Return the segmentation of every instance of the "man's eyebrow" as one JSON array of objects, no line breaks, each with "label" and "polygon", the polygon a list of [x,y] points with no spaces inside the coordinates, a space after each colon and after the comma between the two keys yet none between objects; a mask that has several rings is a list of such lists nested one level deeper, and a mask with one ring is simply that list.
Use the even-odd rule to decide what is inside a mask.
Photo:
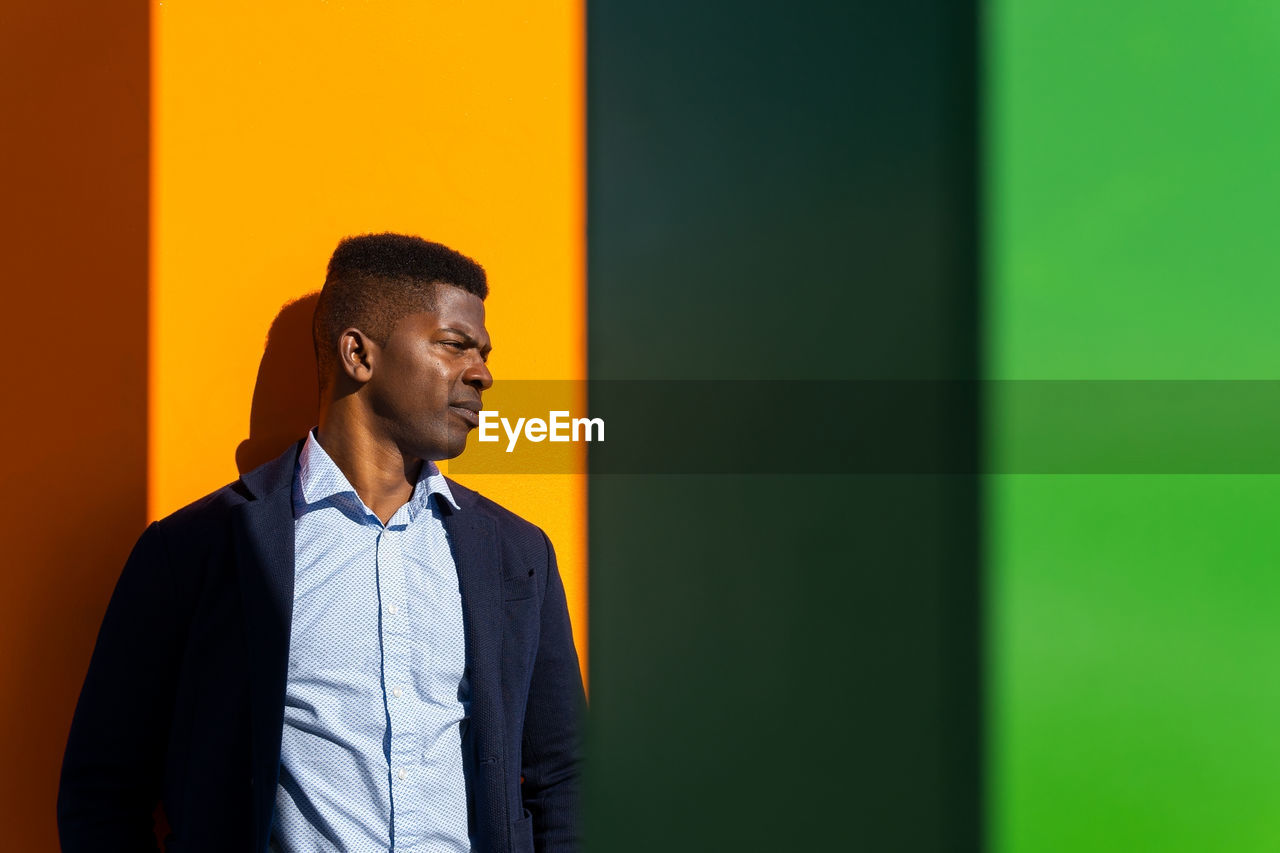
[{"label": "man's eyebrow", "polygon": [[[465,339],[465,342],[474,346],[479,346],[478,341],[468,333],[462,330],[451,327],[440,328],[440,331],[454,334]],[[490,344],[483,349],[491,352],[492,348]]]}]

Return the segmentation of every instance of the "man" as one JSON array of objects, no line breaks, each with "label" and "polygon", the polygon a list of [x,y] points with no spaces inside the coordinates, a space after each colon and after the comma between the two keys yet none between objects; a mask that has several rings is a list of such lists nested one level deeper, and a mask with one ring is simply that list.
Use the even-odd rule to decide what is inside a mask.
[{"label": "man", "polygon": [[345,239],[334,252],[316,309],[314,335],[321,389],[319,427],[282,456],[146,529],[130,556],[108,607],[75,715],[64,760],[58,810],[63,851],[155,851],[153,812],[162,801],[170,828],[167,851],[568,850],[576,847],[579,727],[583,690],[562,587],[550,543],[540,529],[438,473],[434,462],[460,454],[492,378],[485,363],[491,345],[484,324],[485,273],[475,262],[443,246],[403,235],[384,234]]}]

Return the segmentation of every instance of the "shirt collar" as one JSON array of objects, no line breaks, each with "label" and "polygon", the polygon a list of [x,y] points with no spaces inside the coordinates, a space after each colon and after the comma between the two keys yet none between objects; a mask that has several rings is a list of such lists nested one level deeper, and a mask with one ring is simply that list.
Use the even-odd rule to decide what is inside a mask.
[{"label": "shirt collar", "polygon": [[[338,503],[350,499],[367,513],[371,514],[345,476],[317,440],[314,428],[308,434],[299,458],[298,469],[298,482],[300,487],[295,497],[295,517],[325,501],[333,499]],[[456,510],[460,509],[450,490],[448,482],[433,461],[424,461],[411,497],[402,509],[408,516],[408,522],[412,523],[427,504],[432,494],[438,494]]]}]

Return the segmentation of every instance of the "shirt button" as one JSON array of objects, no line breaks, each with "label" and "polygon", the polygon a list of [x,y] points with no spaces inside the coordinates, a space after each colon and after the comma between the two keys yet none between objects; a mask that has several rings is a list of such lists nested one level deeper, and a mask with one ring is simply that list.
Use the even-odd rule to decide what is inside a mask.
[{"label": "shirt button", "polygon": [[400,780],[405,780],[407,776],[407,773],[405,769],[402,768],[398,770],[397,777]]},{"label": "shirt button", "polygon": [[401,688],[397,687],[392,689],[392,693],[394,697],[398,698],[402,696],[402,692]]},{"label": "shirt button", "polygon": [[389,604],[387,608],[388,614],[392,615],[396,615],[398,612],[398,607],[394,604]]}]

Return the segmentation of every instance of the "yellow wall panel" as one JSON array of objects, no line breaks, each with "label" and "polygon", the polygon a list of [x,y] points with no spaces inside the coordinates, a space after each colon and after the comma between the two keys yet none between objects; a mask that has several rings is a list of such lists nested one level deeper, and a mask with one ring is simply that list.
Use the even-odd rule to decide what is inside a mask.
[{"label": "yellow wall panel", "polygon": [[[236,448],[249,437],[250,412],[267,332],[285,304],[320,288],[329,253],[344,235],[389,230],[414,233],[452,246],[482,262],[490,276],[487,323],[496,347],[490,364],[497,379],[585,379],[583,176],[583,13],[581,0],[561,3],[367,2],[170,2],[152,7],[153,109],[149,513],[157,518],[236,478]],[[586,613],[585,478],[577,475],[487,475],[460,479],[546,529],[558,549],[585,671]]]}]

